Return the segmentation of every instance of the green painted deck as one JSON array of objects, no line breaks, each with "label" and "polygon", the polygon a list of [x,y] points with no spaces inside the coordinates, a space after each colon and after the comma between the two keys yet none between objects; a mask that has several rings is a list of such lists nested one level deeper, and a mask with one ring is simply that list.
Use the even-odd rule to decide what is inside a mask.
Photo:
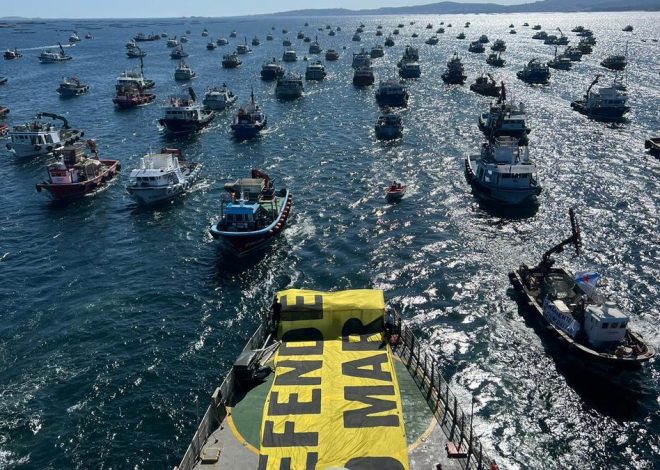
[{"label": "green painted deck", "polygon": [[[435,420],[424,397],[420,392],[418,386],[402,362],[397,358],[394,362],[402,400],[405,427],[408,447],[416,442],[427,430]],[[231,418],[236,429],[248,444],[259,450],[260,443],[260,428],[262,421],[264,404],[276,374],[270,374],[266,382],[253,389],[232,409]]]}]

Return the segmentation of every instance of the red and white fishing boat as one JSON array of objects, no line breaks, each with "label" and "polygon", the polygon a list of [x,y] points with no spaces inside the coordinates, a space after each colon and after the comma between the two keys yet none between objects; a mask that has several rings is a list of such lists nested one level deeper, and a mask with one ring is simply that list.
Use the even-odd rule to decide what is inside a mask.
[{"label": "red and white fishing boat", "polygon": [[138,88],[134,87],[129,87],[125,88],[121,87],[117,89],[116,95],[113,99],[113,102],[118,109],[127,109],[139,106],[143,106],[151,103],[156,99],[156,95],[152,93],[146,93]]},{"label": "red and white fishing boat", "polygon": [[393,181],[389,188],[386,191],[386,198],[387,202],[393,203],[394,202],[398,202],[402,199],[405,194],[406,190],[406,186],[400,183]]},{"label": "red and white fishing boat", "polygon": [[121,166],[118,160],[99,159],[96,144],[92,139],[86,143],[93,155],[85,155],[85,145],[78,143],[64,147],[61,152],[61,160],[48,166],[48,180],[36,185],[36,191],[41,192],[44,188],[54,200],[63,201],[70,201],[97,194],[107,188],[109,184],[120,171]]}]

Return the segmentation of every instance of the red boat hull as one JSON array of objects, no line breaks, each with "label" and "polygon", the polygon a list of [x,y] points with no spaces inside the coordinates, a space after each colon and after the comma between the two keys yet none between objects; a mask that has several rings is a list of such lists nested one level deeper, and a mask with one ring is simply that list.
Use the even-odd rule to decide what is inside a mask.
[{"label": "red boat hull", "polygon": [[63,201],[69,201],[83,198],[83,197],[94,194],[106,189],[111,180],[118,174],[121,168],[121,163],[117,160],[100,160],[100,162],[107,166],[107,170],[93,179],[88,180],[84,182],[67,184],[52,184],[45,181],[36,185],[37,192],[41,192],[43,188],[48,191],[50,195],[54,200]]},{"label": "red boat hull", "polygon": [[120,109],[129,109],[134,107],[141,106],[151,103],[155,100],[155,94],[146,94],[144,95],[120,96],[113,98],[113,103]]}]

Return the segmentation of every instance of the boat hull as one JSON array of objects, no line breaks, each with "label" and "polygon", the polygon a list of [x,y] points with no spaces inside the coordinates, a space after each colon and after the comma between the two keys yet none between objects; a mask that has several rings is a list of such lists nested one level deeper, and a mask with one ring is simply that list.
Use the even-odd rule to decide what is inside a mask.
[{"label": "boat hull", "polygon": [[218,229],[217,223],[211,226],[210,233],[214,238],[222,241],[224,246],[232,253],[240,257],[247,255],[268,245],[285,227],[292,210],[292,196],[287,189],[284,197],[284,202],[276,220],[274,220],[268,228],[254,232],[225,232]]},{"label": "boat hull", "polygon": [[621,119],[628,113],[630,109],[628,106],[622,107],[600,107],[596,109],[592,108],[590,109],[586,107],[584,101],[575,101],[571,103],[571,107],[575,110],[593,119],[603,121],[616,121]]},{"label": "boat hull", "polygon": [[392,140],[397,139],[402,137],[403,133],[401,128],[390,127],[380,126],[375,126],[375,133],[377,138],[381,140]]},{"label": "boat hull", "polygon": [[106,189],[110,183],[119,172],[121,168],[119,160],[99,160],[108,168],[104,172],[92,179],[80,183],[60,184],[52,184],[45,181],[36,185],[36,190],[40,192],[45,189],[49,194],[51,198],[57,201],[71,201],[94,195]]},{"label": "boat hull", "polygon": [[249,125],[249,126],[238,124],[232,124],[231,128],[233,132],[235,137],[240,140],[245,140],[256,137],[267,125],[266,121],[262,124],[258,125]]},{"label": "boat hull", "polygon": [[172,133],[189,133],[198,131],[210,123],[216,115],[211,113],[199,120],[168,119],[164,118],[160,119],[159,123],[166,128],[167,132]]},{"label": "boat hull", "polygon": [[129,98],[121,97],[117,97],[113,98],[113,102],[118,109],[129,109],[140,106],[144,106],[151,103],[155,100],[155,95],[151,94],[135,96]]}]

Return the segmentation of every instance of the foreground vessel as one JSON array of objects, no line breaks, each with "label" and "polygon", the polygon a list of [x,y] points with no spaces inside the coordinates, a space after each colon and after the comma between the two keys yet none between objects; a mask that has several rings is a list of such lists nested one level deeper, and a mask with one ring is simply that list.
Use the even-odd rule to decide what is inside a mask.
[{"label": "foreground vessel", "polygon": [[457,399],[442,376],[436,359],[427,353],[396,311],[386,304],[383,291],[366,289],[332,292],[290,289],[278,293],[270,313],[259,315],[261,322],[221,384],[210,397],[210,403],[179,466],[178,470],[225,469],[241,470],[314,469],[374,469],[419,470],[496,469],[497,465],[488,456],[472,427],[470,416],[462,411]]}]

